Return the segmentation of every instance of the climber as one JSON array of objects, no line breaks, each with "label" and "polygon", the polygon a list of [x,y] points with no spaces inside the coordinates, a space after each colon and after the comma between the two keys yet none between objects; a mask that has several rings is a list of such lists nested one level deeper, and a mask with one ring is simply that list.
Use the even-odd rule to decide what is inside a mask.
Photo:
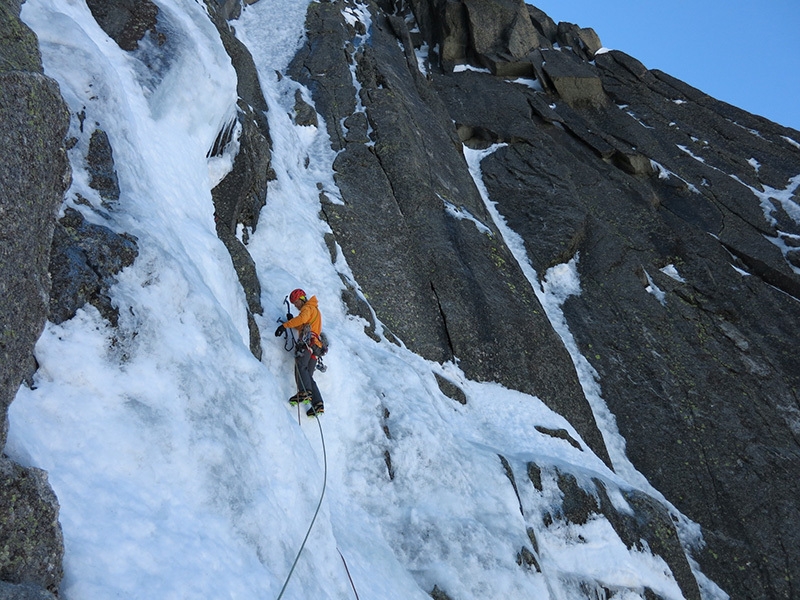
[{"label": "climber", "polygon": [[311,402],[311,406],[306,413],[309,417],[314,417],[324,412],[323,400],[317,385],[313,378],[313,373],[317,365],[317,358],[323,346],[320,338],[322,326],[322,320],[316,296],[308,298],[302,289],[294,289],[289,296],[289,301],[300,311],[297,316],[279,324],[275,332],[276,338],[282,335],[290,328],[298,330],[297,343],[295,354],[295,376],[298,392],[290,398],[289,403],[294,406],[300,403]]}]

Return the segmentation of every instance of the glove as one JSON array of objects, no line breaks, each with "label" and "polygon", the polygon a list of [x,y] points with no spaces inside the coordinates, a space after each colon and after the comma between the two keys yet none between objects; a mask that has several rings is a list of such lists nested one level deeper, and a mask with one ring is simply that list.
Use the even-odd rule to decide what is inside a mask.
[{"label": "glove", "polygon": [[283,325],[284,324],[280,323],[275,331],[275,337],[279,337],[284,334],[286,330]]}]

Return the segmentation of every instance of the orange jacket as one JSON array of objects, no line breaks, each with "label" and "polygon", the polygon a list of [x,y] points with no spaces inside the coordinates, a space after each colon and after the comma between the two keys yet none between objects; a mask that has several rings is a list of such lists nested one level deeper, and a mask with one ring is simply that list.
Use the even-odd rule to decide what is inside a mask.
[{"label": "orange jacket", "polygon": [[283,324],[285,328],[294,328],[301,329],[305,325],[309,325],[311,336],[310,342],[318,346],[322,345],[319,339],[319,336],[322,329],[322,319],[321,314],[318,308],[318,301],[316,296],[312,296],[304,304],[300,310],[300,313],[295,317],[287,321]]}]

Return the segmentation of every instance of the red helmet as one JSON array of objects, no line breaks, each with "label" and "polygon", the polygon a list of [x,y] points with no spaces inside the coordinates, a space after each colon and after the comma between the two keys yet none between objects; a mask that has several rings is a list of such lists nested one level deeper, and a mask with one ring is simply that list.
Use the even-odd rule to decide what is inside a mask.
[{"label": "red helmet", "polygon": [[306,294],[303,290],[298,288],[293,290],[290,294],[289,297],[290,302],[293,304],[299,300],[307,301]]}]

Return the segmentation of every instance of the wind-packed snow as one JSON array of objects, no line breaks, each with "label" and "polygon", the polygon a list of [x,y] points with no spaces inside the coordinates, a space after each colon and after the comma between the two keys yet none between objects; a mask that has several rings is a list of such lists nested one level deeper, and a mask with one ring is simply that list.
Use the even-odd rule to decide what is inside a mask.
[{"label": "wind-packed snow", "polygon": [[544,90],[541,83],[538,79],[520,78],[506,80],[518,84],[523,85],[535,91],[541,92],[545,91]]},{"label": "wind-packed snow", "polygon": [[650,161],[653,169],[658,175],[659,179],[667,179],[672,176],[675,177],[684,183],[691,192],[699,194],[700,192],[698,188],[694,184],[690,183],[665,167],[656,161],[651,159]]},{"label": "wind-packed snow", "polygon": [[683,145],[677,145],[678,148],[682,151],[690,156],[699,162],[704,163],[705,163],[705,159],[701,157],[694,154],[690,149]]},{"label": "wind-packed snow", "polygon": [[661,272],[678,282],[685,283],[686,281],[679,273],[677,269],[674,264],[669,264],[660,269]]},{"label": "wind-packed snow", "polygon": [[661,304],[665,306],[666,304],[666,296],[665,292],[658,287],[653,280],[649,273],[645,270],[643,270],[647,281],[647,285],[645,288],[645,290],[656,298],[659,302]]},{"label": "wind-packed snow", "polygon": [[487,68],[483,68],[477,67],[467,64],[460,64],[454,66],[453,71],[455,73],[469,71],[489,74],[492,72]]},{"label": "wind-packed snow", "polygon": [[459,207],[445,200],[440,195],[439,197],[442,201],[446,211],[449,215],[459,220],[467,220],[473,223],[479,231],[485,234],[490,234],[492,230],[475,217],[463,206]]},{"label": "wind-packed snow", "polygon": [[786,136],[781,136],[781,138],[788,142],[791,145],[796,148],[800,149],[800,143],[799,143],[793,139]]},{"label": "wind-packed snow", "polygon": [[[362,319],[348,315],[341,299],[342,277],[358,287],[340,249],[333,262],[323,236],[330,230],[320,218],[319,189],[338,201],[326,128],[300,127],[291,122],[296,89],[311,103],[311,95],[285,75],[279,76],[304,38],[305,0],[264,0],[246,8],[234,27],[255,58],[267,103],[275,173],[257,229],[247,240],[262,286],[262,361],[250,354],[245,299],[227,251],[216,237],[210,189],[230,166],[236,142],[222,158],[205,158],[218,133],[236,113],[236,74],[202,5],[192,0],[159,0],[160,26],[169,32],[165,48],[144,45],[134,53],[125,53],[102,32],[82,0],[26,0],[21,16],[39,36],[46,73],[57,80],[73,114],[71,159],[74,179],[65,201],[91,221],[138,237],[139,255],[110,291],[121,318],[114,329],[89,305],[62,325],[48,324],[35,349],[39,367],[32,388],[22,387],[11,407],[7,453],[18,462],[46,469],[60,503],[66,552],[62,599],[276,598],[315,599],[426,600],[435,585],[454,598],[572,598],[585,581],[596,581],[628,600],[647,587],[668,600],[682,597],[664,561],[645,550],[627,549],[606,520],[597,516],[581,526],[558,521],[546,528],[542,518],[562,501],[554,469],[605,482],[618,510],[629,510],[617,489],[636,487],[656,494],[624,458],[624,444],[603,404],[596,375],[571,340],[559,303],[580,290],[574,260],[549,271],[541,287],[529,264],[530,280],[571,353],[620,475],[591,453],[536,429],[564,430],[580,441],[572,425],[535,398],[492,384],[469,381],[455,364],[432,364],[398,345],[366,337]],[[327,405],[319,422],[300,415],[285,402],[294,391],[292,356],[272,334],[286,294],[297,286],[318,297],[331,347],[327,372],[315,375]],[[89,184],[84,158],[94,124],[108,132],[122,192],[118,202],[107,208]],[[468,404],[458,404],[438,391],[435,373],[464,390]],[[517,564],[521,549],[534,551],[527,530],[537,534],[539,571]],[[322,506],[291,580],[286,580],[319,502],[326,481]],[[526,477],[529,461],[542,467],[543,491],[537,491]],[[367,8],[353,3],[345,16],[370,26]],[[506,226],[503,233],[524,268],[524,249]],[[517,498],[499,456],[507,460],[520,490]],[[470,158],[478,185],[480,158]]]},{"label": "wind-packed snow", "polygon": [[800,224],[800,205],[794,199],[795,193],[800,187],[800,174],[789,180],[787,187],[781,190],[770,187],[762,184],[760,190],[743,182],[736,176],[730,176],[750,190],[759,200],[766,219],[772,225],[778,224],[775,214],[778,208],[782,209],[795,223]]}]

